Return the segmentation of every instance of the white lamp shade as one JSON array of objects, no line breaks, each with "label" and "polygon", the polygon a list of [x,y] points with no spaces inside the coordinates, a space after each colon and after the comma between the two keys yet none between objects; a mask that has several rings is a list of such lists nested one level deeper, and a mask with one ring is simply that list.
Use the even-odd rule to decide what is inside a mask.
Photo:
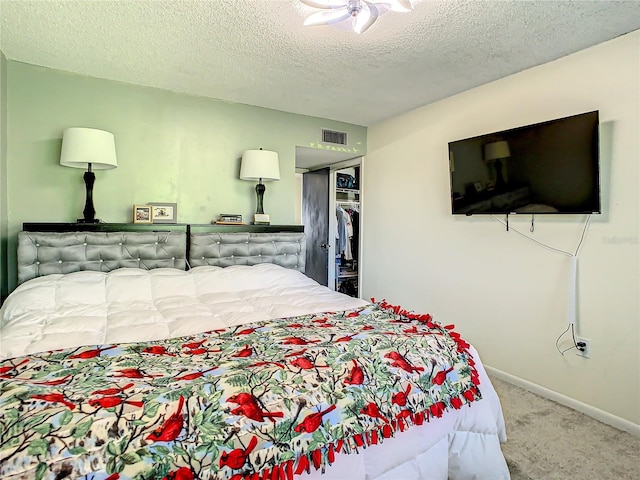
[{"label": "white lamp shade", "polygon": [[509,146],[507,141],[496,141],[498,142],[489,143],[484,145],[484,159],[488,161],[510,157],[510,153]]},{"label": "white lamp shade", "polygon": [[114,135],[110,132],[89,128],[68,128],[63,131],[63,136],[60,160],[60,165],[69,167],[86,169],[90,163],[93,169],[111,169],[117,167],[117,162]]},{"label": "white lamp shade", "polygon": [[240,178],[244,180],[280,180],[280,175],[278,157],[277,152],[262,150],[248,150],[243,153],[240,174]]}]

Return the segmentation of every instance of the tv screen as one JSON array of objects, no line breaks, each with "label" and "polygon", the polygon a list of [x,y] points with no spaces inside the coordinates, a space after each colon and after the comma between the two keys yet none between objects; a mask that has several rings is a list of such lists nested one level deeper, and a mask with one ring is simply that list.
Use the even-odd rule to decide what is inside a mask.
[{"label": "tv screen", "polygon": [[481,214],[510,214],[514,213],[541,214],[600,213],[599,164],[599,111],[594,111],[581,114],[456,141],[449,142],[450,180],[452,213],[468,215]]}]

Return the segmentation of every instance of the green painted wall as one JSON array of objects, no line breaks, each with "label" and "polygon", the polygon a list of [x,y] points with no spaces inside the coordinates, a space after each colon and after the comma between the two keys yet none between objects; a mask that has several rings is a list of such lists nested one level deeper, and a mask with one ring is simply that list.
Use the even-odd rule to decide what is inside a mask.
[{"label": "green painted wall", "polygon": [[267,183],[264,206],[273,224],[289,224],[295,221],[296,186],[295,179],[295,146],[317,146],[323,127],[347,132],[350,144],[346,147],[364,155],[367,128],[329,120],[192,96],[67,73],[7,60],[8,147],[7,151],[8,255],[9,288],[15,287],[15,262],[16,236],[23,222],[68,222],[82,216],[85,196],[82,170],[59,166],[59,159],[62,131],[68,127],[90,127],[110,131],[115,135],[118,169],[97,171],[94,198],[97,217],[106,222],[130,222],[133,204],[152,202],[176,202],[178,206],[178,221],[182,223],[208,223],[220,213],[240,213],[248,220],[255,211],[255,183],[238,180],[242,152],[247,149],[262,148],[279,152],[281,181]]},{"label": "green painted wall", "polygon": [[7,210],[7,103],[6,58],[0,50],[0,299],[7,295],[8,291],[7,264],[7,231],[8,227]]}]

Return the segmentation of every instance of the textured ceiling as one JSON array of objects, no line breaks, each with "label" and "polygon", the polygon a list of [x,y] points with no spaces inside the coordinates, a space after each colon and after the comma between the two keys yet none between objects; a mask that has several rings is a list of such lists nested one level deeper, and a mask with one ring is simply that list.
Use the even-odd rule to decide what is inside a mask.
[{"label": "textured ceiling", "polygon": [[388,12],[362,35],[331,26],[303,27],[304,18],[314,10],[295,0],[145,0],[55,0],[0,0],[0,47],[8,59],[103,78],[368,126],[390,117],[508,75],[557,58],[640,28],[640,1],[447,1],[414,0],[414,13]]}]

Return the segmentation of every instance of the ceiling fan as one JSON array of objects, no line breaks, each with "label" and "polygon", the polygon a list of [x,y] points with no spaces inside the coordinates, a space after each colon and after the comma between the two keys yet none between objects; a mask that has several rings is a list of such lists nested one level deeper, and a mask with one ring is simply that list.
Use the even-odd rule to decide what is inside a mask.
[{"label": "ceiling fan", "polygon": [[308,16],[304,23],[305,26],[330,25],[349,23],[355,32],[360,34],[367,30],[376,20],[380,16],[388,11],[403,12],[409,12],[413,10],[413,6],[410,0],[300,0],[303,4],[323,10]]}]

